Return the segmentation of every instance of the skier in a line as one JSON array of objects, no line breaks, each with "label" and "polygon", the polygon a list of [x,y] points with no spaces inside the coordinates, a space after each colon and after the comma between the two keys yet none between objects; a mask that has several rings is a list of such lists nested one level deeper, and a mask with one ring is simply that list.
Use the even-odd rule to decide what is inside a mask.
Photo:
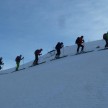
[{"label": "skier in a line", "polygon": [[105,48],[108,47],[108,32],[104,34],[103,35],[103,39],[105,40],[106,44],[105,43]]},{"label": "skier in a line", "polygon": [[85,36],[80,36],[82,37],[77,37],[76,41],[75,42],[77,45],[77,53],[79,53],[79,50],[81,46],[81,52],[85,51],[84,50],[84,44],[83,46],[84,41],[83,37]]},{"label": "skier in a line", "polygon": [[20,61],[25,58],[21,56],[23,55],[18,55],[20,56],[17,56],[15,60],[16,62],[16,71],[18,71],[20,65]]},{"label": "skier in a line", "polygon": [[61,51],[60,51],[63,46],[64,46],[63,43],[64,42],[58,42],[55,47],[55,48],[57,52],[55,58],[59,58],[61,53]]},{"label": "skier in a line", "polygon": [[33,65],[37,65],[38,64],[39,56],[43,54],[41,53],[43,49],[41,48],[42,49],[38,49],[34,52],[35,56],[35,61],[34,59]]}]

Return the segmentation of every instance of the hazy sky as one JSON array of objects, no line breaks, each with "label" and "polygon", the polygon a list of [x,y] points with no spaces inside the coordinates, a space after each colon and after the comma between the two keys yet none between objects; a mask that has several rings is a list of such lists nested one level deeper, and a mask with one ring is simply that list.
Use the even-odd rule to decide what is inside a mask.
[{"label": "hazy sky", "polygon": [[1,0],[0,3],[0,48],[1,46],[0,55],[5,59],[3,59],[5,64],[3,68],[9,68],[15,66],[15,58],[16,56],[21,54],[26,57],[24,62],[26,62],[30,61],[34,59],[34,51],[39,48],[43,48],[43,54],[44,54],[53,49],[57,42],[60,41],[64,42],[65,46],[69,45],[73,45],[75,40],[77,36],[84,35],[85,40],[86,42],[101,39],[103,33],[108,31],[108,0]]}]

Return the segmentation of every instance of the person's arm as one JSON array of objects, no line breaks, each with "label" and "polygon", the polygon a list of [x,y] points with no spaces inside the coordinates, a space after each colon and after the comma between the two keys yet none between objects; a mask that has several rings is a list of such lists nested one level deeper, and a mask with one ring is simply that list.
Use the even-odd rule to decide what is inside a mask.
[{"label": "person's arm", "polygon": [[39,56],[43,54],[41,53],[39,53]]},{"label": "person's arm", "polygon": [[83,38],[82,43],[84,43],[84,39]]},{"label": "person's arm", "polygon": [[21,60],[25,58],[23,57],[22,57]]}]

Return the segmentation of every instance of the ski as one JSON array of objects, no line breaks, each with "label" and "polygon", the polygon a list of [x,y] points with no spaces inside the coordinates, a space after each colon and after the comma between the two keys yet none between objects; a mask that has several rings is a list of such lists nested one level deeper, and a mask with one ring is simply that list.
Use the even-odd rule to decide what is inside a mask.
[{"label": "ski", "polygon": [[74,54],[77,55],[87,53],[95,51],[93,50],[89,50],[91,51],[86,51]]},{"label": "ski", "polygon": [[17,71],[15,70],[10,73],[12,73],[17,72],[21,70],[23,70],[27,68],[23,68],[21,69],[20,69]]},{"label": "ski", "polygon": [[65,55],[63,56],[62,56],[58,58],[54,58],[49,61],[51,61],[63,58],[68,56],[69,55]]},{"label": "ski", "polygon": [[103,48],[101,49],[100,49],[97,51],[108,50],[108,48]]},{"label": "ski", "polygon": [[88,50],[90,51],[86,51],[74,54],[75,55],[70,55],[73,56],[83,54],[93,52],[95,50]]},{"label": "ski", "polygon": [[33,67],[41,64],[46,63],[46,61],[45,61],[38,63],[39,64],[29,66],[29,67]]}]

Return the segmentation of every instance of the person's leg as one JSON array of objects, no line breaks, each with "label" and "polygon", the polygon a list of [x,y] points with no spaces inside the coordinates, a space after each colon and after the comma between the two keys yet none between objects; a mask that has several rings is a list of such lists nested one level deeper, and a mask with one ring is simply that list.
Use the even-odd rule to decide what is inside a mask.
[{"label": "person's leg", "polygon": [[105,49],[107,46],[107,40],[105,38]]},{"label": "person's leg", "polygon": [[35,59],[33,63],[33,65],[37,65],[38,63],[38,53],[35,57]]},{"label": "person's leg", "polygon": [[55,50],[57,51],[55,58],[58,58],[59,56],[59,49]]},{"label": "person's leg", "polygon": [[106,47],[108,47],[108,40],[106,40]]},{"label": "person's leg", "polygon": [[81,44],[82,49],[81,47],[81,52],[83,52],[84,48],[83,44],[82,46]]},{"label": "person's leg", "polygon": [[77,44],[77,53],[79,53],[79,50],[80,46],[81,45]]},{"label": "person's leg", "polygon": [[61,51],[60,53],[60,49],[58,49],[58,57],[60,57]]},{"label": "person's leg", "polygon": [[36,60],[36,58],[33,62],[33,67],[36,63],[35,64]]},{"label": "person's leg", "polygon": [[17,62],[16,65],[16,70],[17,72],[19,68],[19,64],[21,63]]}]

